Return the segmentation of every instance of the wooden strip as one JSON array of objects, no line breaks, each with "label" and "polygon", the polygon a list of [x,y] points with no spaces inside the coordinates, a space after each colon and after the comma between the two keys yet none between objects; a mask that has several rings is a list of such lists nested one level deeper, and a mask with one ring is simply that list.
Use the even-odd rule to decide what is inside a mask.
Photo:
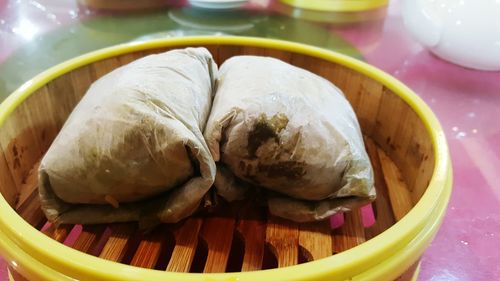
[{"label": "wooden strip", "polygon": [[383,150],[379,149],[378,152],[385,181],[387,185],[391,204],[393,212],[395,217],[398,221],[404,217],[412,208],[412,202],[411,195],[407,187],[405,182],[403,181],[399,170],[396,166],[386,154]]},{"label": "wooden strip", "polygon": [[105,259],[118,262],[122,261],[130,245],[131,240],[134,233],[136,229],[136,224],[128,223],[121,223],[119,224],[114,224],[110,226],[112,232],[101,253],[98,257]]},{"label": "wooden strip", "polygon": [[28,198],[32,196],[33,193],[36,193],[38,196],[38,170],[40,163],[41,162],[37,162],[33,168],[31,169],[26,178],[24,182],[21,186],[19,194],[18,201],[16,205],[16,208],[18,208],[24,204]]},{"label": "wooden strip", "polygon": [[333,230],[333,252],[338,253],[347,250],[365,242],[365,237],[364,230],[361,213],[360,209],[355,209],[350,212],[344,213],[344,224],[340,228]]},{"label": "wooden strip", "polygon": [[99,224],[101,225],[84,225],[82,231],[74,243],[71,247],[77,250],[88,253],[96,246],[100,238],[106,229],[105,225]]},{"label": "wooden strip", "polygon": [[2,195],[11,206],[15,206],[17,199],[18,195],[18,191],[12,176],[12,174],[9,169],[5,155],[1,146],[0,147],[0,192]]},{"label": "wooden strip", "polygon": [[399,146],[397,137],[399,128],[399,120],[394,120],[396,116],[406,116],[408,107],[401,98],[394,94],[388,89],[384,87],[380,101],[381,105],[379,107],[376,118],[372,121],[375,123],[375,128],[370,136],[375,142],[380,147],[398,164],[408,160],[404,158],[402,147]]},{"label": "wooden strip", "polygon": [[[96,79],[92,76],[94,75],[92,65],[86,65],[74,70],[69,74],[69,78],[71,82],[73,90],[71,94],[71,99],[74,101],[73,106],[69,103],[70,108],[75,106],[78,101],[83,97],[91,85]],[[109,70],[104,70],[107,71]]]},{"label": "wooden strip", "polygon": [[308,223],[303,223],[300,225],[299,236],[299,243],[303,250],[307,251],[306,255],[307,261],[311,261],[320,259],[326,257],[330,256],[332,253],[332,240],[330,235],[331,231],[330,223],[327,219],[327,221],[314,222]]},{"label": "wooden strip", "polygon": [[32,131],[35,143],[33,145],[37,147],[40,151],[40,157],[47,151],[56,135],[58,134],[59,128],[53,114],[54,111],[58,109],[58,105],[51,97],[47,87],[42,87],[35,91],[19,108],[23,113],[25,120],[23,120]]},{"label": "wooden strip", "polygon": [[218,55],[218,45],[204,45],[206,46],[202,46],[204,47],[211,53],[214,60],[216,63],[219,60]]},{"label": "wooden strip", "polygon": [[342,90],[346,97],[349,101],[353,107],[356,113],[360,97],[360,93],[362,90],[363,81],[367,78],[366,77],[352,70],[341,65],[332,64],[323,60],[319,60],[318,63],[321,67],[318,69],[317,73],[323,77],[329,80]]},{"label": "wooden strip", "polygon": [[280,50],[269,48],[264,48],[264,55],[267,56],[276,58],[288,63],[290,63],[292,58],[292,53],[283,51],[284,50]]},{"label": "wooden strip", "polygon": [[[267,49],[265,48],[253,46],[243,46],[243,52],[245,55],[260,56],[266,56],[266,51]],[[283,53],[283,51],[280,51],[280,53]]]},{"label": "wooden strip", "polygon": [[33,166],[40,160],[42,153],[36,142],[33,130],[29,128],[22,130],[22,128],[27,126],[27,117],[23,115],[22,110],[18,110],[14,111],[13,115],[6,121],[1,129],[0,140],[0,145],[4,153],[6,162],[11,172],[12,178],[19,192]]},{"label": "wooden strip", "polygon": [[416,113],[411,108],[407,108],[406,114],[402,116],[398,116],[399,122],[398,132],[396,136],[397,147],[401,147],[398,157],[393,157],[389,152],[388,154],[395,163],[404,176],[404,180],[407,185],[408,190],[412,193],[412,202],[417,202],[421,195],[426,189],[432,174],[434,164],[433,155],[432,142],[426,128]]},{"label": "wooden strip", "polygon": [[426,129],[422,130],[422,122],[413,110],[407,108],[402,114],[398,116],[398,128],[395,135],[394,146],[396,149],[397,158],[392,155],[388,153],[388,154],[397,165],[397,167],[404,175],[404,180],[407,184],[407,188],[411,192],[413,188],[413,185],[419,176],[419,167],[423,159],[423,155],[427,152],[433,153],[431,147],[427,150],[425,146],[430,141]]},{"label": "wooden strip", "polygon": [[128,64],[138,59],[143,57],[145,55],[141,52],[132,52],[134,53],[129,53],[121,55],[117,58],[121,66],[122,65]]},{"label": "wooden strip", "polygon": [[232,243],[235,226],[235,219],[230,217],[212,217],[204,220],[203,226],[201,232],[201,236],[207,244],[208,252],[206,263],[203,272],[208,273],[225,272]]},{"label": "wooden strip", "polygon": [[374,172],[375,185],[377,192],[377,198],[373,204],[375,217],[375,223],[370,227],[365,230],[367,239],[369,239],[379,234],[387,229],[395,223],[395,221],[391,206],[386,183],[384,178],[376,144],[370,138],[365,138],[365,144]]},{"label": "wooden strip", "polygon": [[158,260],[162,249],[162,245],[166,238],[166,234],[165,233],[166,229],[163,225],[158,227],[150,233],[144,236],[139,243],[138,247],[134,255],[130,264],[131,265],[146,268],[154,268]]},{"label": "wooden strip", "polygon": [[241,271],[253,271],[262,269],[262,265],[263,261],[266,231],[265,212],[263,209],[256,207],[255,201],[243,207],[237,227],[243,238],[244,246],[244,254]]},{"label": "wooden strip", "polygon": [[280,218],[272,216],[268,219],[266,234],[266,241],[271,247],[278,261],[278,267],[284,267],[294,265],[298,263],[298,253],[299,231],[297,223]]},{"label": "wooden strip", "polygon": [[[68,74],[60,76],[48,83],[46,86],[48,92],[47,99],[49,99],[52,106],[51,112],[47,113],[52,115],[55,121],[56,128],[61,128],[65,121],[85,92],[84,85],[78,87],[79,84],[74,81],[78,80],[80,84],[89,79],[85,79],[90,75],[83,73],[81,69],[88,69],[90,66],[84,66],[72,71]],[[77,76],[75,80],[71,78]],[[77,79],[79,75],[81,78]]]},{"label": "wooden strip", "polygon": [[[356,93],[357,97],[357,104],[352,104],[355,110],[361,129],[364,134],[371,135],[373,131],[377,125],[375,121],[379,108],[381,105],[381,100],[384,89],[382,85],[378,82],[364,76],[360,85],[359,92]],[[353,97],[351,100],[355,100]]]},{"label": "wooden strip", "polygon": [[121,65],[117,57],[111,57],[109,58],[94,62],[91,66],[90,64],[92,74],[93,74],[94,81],[98,79],[112,71]]},{"label": "wooden strip", "polygon": [[35,166],[30,172],[25,182],[20,189],[20,193],[18,201],[16,204],[16,211],[23,219],[36,228],[40,225],[45,221],[45,216],[41,209],[41,203],[39,198],[38,189],[38,173],[39,161]]},{"label": "wooden strip", "polygon": [[53,224],[43,231],[43,233],[57,241],[63,243],[66,238],[72,229],[73,229],[74,225],[66,224],[61,225],[57,227]]},{"label": "wooden strip", "polygon": [[37,228],[46,220],[45,216],[41,208],[41,203],[37,191],[36,193],[32,193],[30,197],[26,199],[23,205],[16,209],[16,212],[27,222],[34,227]]},{"label": "wooden strip", "polygon": [[[411,193],[413,205],[415,205],[420,199],[428,187],[434,171],[434,155],[431,146],[427,153],[422,156],[422,161],[419,166],[417,170],[417,175],[413,184],[409,183],[408,189]],[[478,166],[478,168],[484,176],[489,171]],[[498,189],[493,189],[497,191],[497,195],[499,194]],[[486,160],[490,165],[493,163]],[[489,157],[492,155],[486,156],[483,154],[482,156]],[[467,146],[464,141],[464,146]],[[471,157],[474,158],[479,158],[477,157]],[[485,177],[486,181],[488,179]],[[500,196],[496,197],[500,198]]]},{"label": "wooden strip", "polygon": [[244,48],[243,46],[225,45],[219,45],[218,48],[218,59],[217,61],[218,65],[219,65],[228,59],[234,56],[239,55],[243,55],[244,53],[243,52]]},{"label": "wooden strip", "polygon": [[196,251],[198,240],[198,235],[203,221],[199,218],[189,218],[178,228],[174,231],[175,241],[175,246],[171,257],[166,269],[167,271],[178,272],[189,272]]},{"label": "wooden strip", "polygon": [[[416,204],[427,189],[434,171],[435,157],[433,150],[433,146],[428,135],[427,129],[420,123],[414,133],[406,154],[410,159],[414,159],[414,166],[412,167],[415,172],[414,180],[412,181],[406,177],[406,173],[404,173],[406,183],[408,183],[408,189],[411,192],[413,204]],[[489,160],[493,160],[491,156],[494,156],[490,153],[480,154],[484,157],[477,157],[473,156],[472,158],[475,163],[478,158],[484,159],[488,158],[487,162],[490,167],[496,167],[493,161],[488,161]],[[468,150],[472,147],[469,145],[470,139],[465,139],[462,143],[465,149]],[[489,168],[478,166],[483,175],[489,170]],[[485,145],[482,150],[489,151]],[[401,168],[400,171],[405,172]],[[488,181],[487,177],[484,178]]]},{"label": "wooden strip", "polygon": [[258,270],[262,268],[263,259],[264,255],[264,250],[266,231],[266,224],[264,221],[256,220],[247,220],[241,221],[238,228],[244,239],[245,252],[242,265],[241,271],[251,271]]}]

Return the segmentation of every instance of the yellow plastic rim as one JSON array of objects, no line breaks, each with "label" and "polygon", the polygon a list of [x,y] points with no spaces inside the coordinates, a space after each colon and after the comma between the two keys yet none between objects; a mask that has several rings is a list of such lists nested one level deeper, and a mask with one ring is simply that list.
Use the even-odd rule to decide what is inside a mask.
[{"label": "yellow plastic rim", "polygon": [[445,135],[436,117],[425,103],[405,85],[386,73],[368,64],[341,54],[302,44],[276,40],[246,37],[220,36],[198,36],[163,39],[125,44],[99,50],[70,60],[56,66],[38,75],[21,86],[0,105],[0,127],[19,104],[35,91],[50,81],[70,71],[93,62],[130,52],[167,47],[207,45],[229,45],[252,46],[284,50],[311,56],[341,64],[380,82],[410,105],[424,123],[432,140],[435,157],[435,167],[429,186],[419,201],[405,217],[383,233],[354,248],[323,259],[290,267],[250,272],[201,274],[193,273],[176,273],[138,268],[101,259],[67,247],[44,235],[23,220],[8,204],[4,198],[0,195],[0,254],[4,256],[12,268],[31,280],[166,280],[278,280],[344,280],[350,278],[368,280],[389,280],[400,275],[412,264],[417,261],[438,230],[451,194],[451,167]]},{"label": "yellow plastic rim", "polygon": [[279,0],[282,2],[294,7],[304,9],[321,11],[330,12],[356,12],[368,10],[378,8],[387,5],[388,0]]}]

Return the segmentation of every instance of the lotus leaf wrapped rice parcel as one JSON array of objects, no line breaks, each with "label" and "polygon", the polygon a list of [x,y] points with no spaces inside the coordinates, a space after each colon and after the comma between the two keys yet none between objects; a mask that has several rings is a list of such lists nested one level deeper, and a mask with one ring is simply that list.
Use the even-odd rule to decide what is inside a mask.
[{"label": "lotus leaf wrapped rice parcel", "polygon": [[162,222],[174,223],[192,214],[214,182],[215,166],[202,134],[211,108],[217,69],[210,53],[205,48],[188,48],[183,50],[175,50],[145,57],[116,69],[94,82],[71,114],[41,162],[39,171],[40,183],[39,191],[43,210],[50,221],[58,223],[79,223],[83,224],[134,221],[138,220],[145,225],[153,225]]},{"label": "lotus leaf wrapped rice parcel", "polygon": [[251,56],[236,56],[224,62],[220,68],[218,87],[205,133],[205,138],[218,167],[215,185],[220,195],[230,200],[242,199],[250,188],[259,187],[265,190],[270,212],[275,215],[300,222],[322,220],[340,211],[346,211],[376,199],[372,168],[365,149],[359,125],[352,107],[339,89],[322,77],[274,58]]}]

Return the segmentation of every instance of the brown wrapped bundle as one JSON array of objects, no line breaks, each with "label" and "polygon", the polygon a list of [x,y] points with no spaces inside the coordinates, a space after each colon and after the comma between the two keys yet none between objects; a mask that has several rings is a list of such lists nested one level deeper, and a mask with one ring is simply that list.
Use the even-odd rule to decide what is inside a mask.
[{"label": "brown wrapped bundle", "polygon": [[215,161],[219,161],[215,185],[219,194],[230,201],[243,198],[249,186],[259,187],[266,191],[269,208],[272,214],[300,222],[324,219],[340,211],[345,211],[375,199],[372,168],[364,146],[358,122],[352,108],[339,89],[328,81],[312,73],[272,58],[251,56],[238,56],[228,60],[220,67],[218,86],[208,123],[204,135]]},{"label": "brown wrapped bundle", "polygon": [[72,113],[42,160],[39,172],[42,207],[49,220],[58,223],[107,223],[139,220],[149,225],[161,222],[177,222],[193,213],[213,183],[215,175],[215,164],[210,154],[202,134],[210,111],[212,95],[217,68],[209,52],[203,48],[188,48],[145,57],[117,69],[102,77],[93,84]]}]

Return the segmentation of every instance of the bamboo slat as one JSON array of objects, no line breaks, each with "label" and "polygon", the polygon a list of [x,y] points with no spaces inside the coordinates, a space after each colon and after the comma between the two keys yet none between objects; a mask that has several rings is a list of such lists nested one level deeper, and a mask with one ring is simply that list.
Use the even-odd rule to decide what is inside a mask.
[{"label": "bamboo slat", "polygon": [[355,209],[350,212],[344,214],[344,224],[339,228],[334,230],[332,235],[333,239],[333,252],[338,253],[347,250],[365,242],[365,236],[361,214],[360,209]]},{"label": "bamboo slat", "polygon": [[233,233],[235,228],[235,218],[216,217],[212,218],[205,219],[202,227],[201,234],[202,239],[206,242],[208,249],[208,253],[204,269],[205,274],[206,273],[225,272],[227,264],[233,237]]},{"label": "bamboo slat", "polygon": [[271,247],[277,259],[278,267],[284,267],[294,265],[298,263],[298,249],[299,231],[298,224],[278,217],[271,216],[268,220],[267,224],[266,241]]},{"label": "bamboo slat", "polygon": [[48,236],[59,242],[64,242],[64,241],[74,226],[75,225],[69,225],[67,224],[61,225],[57,227],[56,226],[52,224],[44,231],[43,232]]},{"label": "bamboo slat", "polygon": [[378,153],[378,149],[374,142],[370,138],[365,138],[365,145],[373,167],[374,173],[375,185],[377,193],[377,200],[372,204],[374,208],[375,222],[373,225],[365,230],[366,236],[369,239],[379,234],[393,225],[395,221],[385,180],[382,171],[382,169]]},{"label": "bamboo slat", "polygon": [[412,208],[412,204],[411,195],[406,185],[401,176],[400,172],[394,163],[390,159],[383,151],[379,149],[378,152],[380,158],[383,174],[388,187],[388,191],[393,211],[395,217],[398,221],[404,217]]},{"label": "bamboo slat", "polygon": [[321,222],[305,223],[300,225],[299,232],[299,244],[305,253],[307,261],[311,261],[319,259],[330,256],[332,253],[332,239],[330,234],[331,230],[329,221],[319,221]]},{"label": "bamboo slat", "polygon": [[87,225],[83,227],[82,231],[71,247],[74,249],[87,253],[91,252],[96,246],[104,232],[106,228],[106,225]]},{"label": "bamboo slat", "polygon": [[180,272],[189,272],[192,263],[195,255],[198,241],[198,238],[202,223],[202,219],[196,218],[189,218],[179,227],[174,231],[175,241],[175,246],[170,260],[167,266],[167,271]]},{"label": "bamboo slat", "polygon": [[134,233],[136,229],[136,225],[131,223],[122,223],[120,224],[114,224],[110,226],[111,230],[111,234],[109,238],[99,256],[104,259],[115,261],[119,262],[123,260],[127,251],[131,245]]},{"label": "bamboo slat", "polygon": [[239,220],[237,228],[243,239],[244,245],[244,254],[241,271],[251,271],[261,269],[263,261],[266,232],[266,224],[264,211],[251,204],[249,204],[244,207]]},{"label": "bamboo slat", "polygon": [[139,243],[138,247],[133,256],[131,263],[131,265],[146,268],[154,268],[159,258],[162,247],[162,243],[166,240],[167,236],[165,232],[166,228],[161,225],[154,230],[150,233],[143,236]]}]

